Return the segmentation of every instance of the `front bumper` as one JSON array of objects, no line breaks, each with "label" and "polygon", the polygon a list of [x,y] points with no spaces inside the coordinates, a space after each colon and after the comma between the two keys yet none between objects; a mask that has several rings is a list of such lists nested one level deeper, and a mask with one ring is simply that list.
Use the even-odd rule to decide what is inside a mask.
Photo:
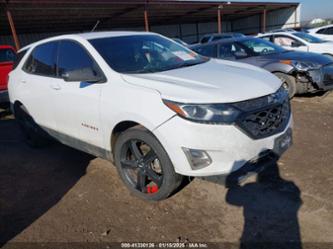
[{"label": "front bumper", "polygon": [[325,91],[333,89],[333,64],[331,64],[329,65],[324,66],[319,70],[315,70],[309,71],[310,79],[311,77],[312,81],[316,83],[318,88]]},{"label": "front bumper", "polygon": [[[250,161],[257,159],[264,153],[274,150],[276,145],[275,141],[283,134],[290,130],[292,126],[292,118],[291,116],[288,123],[283,131],[275,135],[265,138],[256,140],[252,139],[237,127],[232,125],[212,125],[196,123],[175,116],[155,130],[154,134],[159,140],[167,152],[174,166],[177,173],[190,176],[207,176],[228,174],[239,169]],[[191,168],[191,166],[182,148],[186,148],[206,151],[210,156],[212,163],[207,167],[195,170]]]},{"label": "front bumper", "polygon": [[9,101],[8,91],[6,90],[4,91],[0,91],[0,103],[6,102],[10,102]]}]

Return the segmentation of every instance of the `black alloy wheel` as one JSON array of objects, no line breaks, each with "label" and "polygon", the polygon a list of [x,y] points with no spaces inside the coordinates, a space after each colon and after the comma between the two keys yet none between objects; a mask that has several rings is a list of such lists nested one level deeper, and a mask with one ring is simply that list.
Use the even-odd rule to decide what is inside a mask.
[{"label": "black alloy wheel", "polygon": [[130,140],[123,146],[121,156],[121,165],[124,171],[125,176],[135,189],[143,193],[150,193],[152,194],[157,192],[161,186],[163,181],[163,172],[158,157],[153,149],[142,141],[136,140],[132,139],[134,140]]},{"label": "black alloy wheel", "polygon": [[138,126],[121,133],[115,144],[114,155],[115,161],[119,174],[126,186],[132,193],[141,198],[147,200],[157,201],[168,198],[180,184],[183,178],[180,174],[175,173],[174,168],[168,155],[160,143],[155,136],[143,127]]}]

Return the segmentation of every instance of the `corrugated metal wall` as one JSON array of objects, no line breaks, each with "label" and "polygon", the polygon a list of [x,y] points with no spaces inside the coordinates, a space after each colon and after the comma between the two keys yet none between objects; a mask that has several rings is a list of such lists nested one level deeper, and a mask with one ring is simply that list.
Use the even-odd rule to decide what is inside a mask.
[{"label": "corrugated metal wall", "polygon": [[272,12],[267,15],[267,29],[268,31],[273,29],[286,28],[291,28],[295,27],[295,24],[298,25],[300,24],[300,11],[301,7],[300,5],[297,9],[293,8],[279,10]]},{"label": "corrugated metal wall", "polygon": [[[152,26],[151,29],[154,32],[160,33],[169,37],[178,37],[189,43],[193,43],[197,42],[199,38],[205,34],[217,32],[217,22],[211,22],[209,23],[179,24],[177,25],[166,25]],[[300,23],[300,11],[301,5],[297,9],[293,8],[279,10],[267,13],[267,31],[278,28],[295,27],[295,21],[297,25]],[[223,31],[226,32],[232,32],[230,31],[241,32],[247,34],[253,34],[261,32],[261,22],[262,14],[255,15],[238,19],[231,22],[229,21],[223,21]],[[61,34],[59,33],[44,33],[40,34],[19,34],[20,43],[23,46],[41,39]],[[13,41],[11,36],[0,36],[0,44],[9,44],[13,45]],[[143,27],[129,28],[126,30],[143,30]]]}]

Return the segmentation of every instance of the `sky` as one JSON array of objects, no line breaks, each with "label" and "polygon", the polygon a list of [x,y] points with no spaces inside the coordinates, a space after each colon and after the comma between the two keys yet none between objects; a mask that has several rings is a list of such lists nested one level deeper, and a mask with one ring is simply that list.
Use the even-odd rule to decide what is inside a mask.
[{"label": "sky", "polygon": [[[311,20],[315,18],[332,18],[333,20],[333,0],[262,0],[258,1],[254,0],[247,0],[245,1],[258,2],[264,2],[262,1],[269,2],[300,2],[302,5],[301,15],[302,17],[302,21],[307,21]],[[242,0],[236,0],[239,1],[244,1]]]}]

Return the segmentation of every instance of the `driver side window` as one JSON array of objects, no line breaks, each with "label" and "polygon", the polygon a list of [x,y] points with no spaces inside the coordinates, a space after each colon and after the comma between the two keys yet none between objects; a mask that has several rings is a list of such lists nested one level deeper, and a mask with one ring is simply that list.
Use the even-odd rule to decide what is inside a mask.
[{"label": "driver side window", "polygon": [[61,76],[66,73],[70,71],[80,70],[83,69],[90,68],[97,73],[96,66],[95,62],[92,59],[88,54],[86,50],[81,47],[78,43],[72,41],[66,40],[60,42],[58,50],[58,75]]},{"label": "driver side window", "polygon": [[302,43],[297,40],[287,36],[277,35],[274,38],[274,43],[280,46],[289,47],[298,47],[303,45]]}]

